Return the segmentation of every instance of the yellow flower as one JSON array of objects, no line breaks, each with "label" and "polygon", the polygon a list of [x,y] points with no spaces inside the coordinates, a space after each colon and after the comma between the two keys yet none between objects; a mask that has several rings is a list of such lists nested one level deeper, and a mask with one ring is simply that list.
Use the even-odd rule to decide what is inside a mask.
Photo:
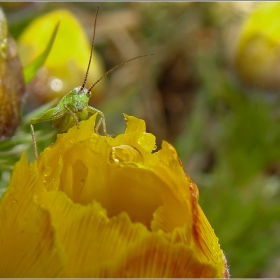
[{"label": "yellow flower", "polygon": [[[61,97],[78,85],[84,81],[85,74],[89,60],[91,45],[84,30],[74,14],[64,9],[57,9],[33,20],[21,34],[18,41],[19,54],[24,67],[40,56],[45,49],[51,37],[53,31],[57,23],[60,22],[53,46],[43,66],[39,71],[29,87],[29,92],[44,103],[57,97]],[[89,71],[87,89],[99,78],[103,75],[104,71],[102,62],[97,53],[93,51],[92,63]],[[97,84],[92,91],[93,94],[99,93],[102,87],[102,84]]]},{"label": "yellow flower", "polygon": [[256,7],[246,19],[241,28],[239,37],[236,45],[234,61],[236,70],[241,78],[247,83],[251,85],[267,89],[276,90],[280,90],[279,75],[280,43],[280,23],[279,19],[280,7],[280,2],[264,2],[262,3],[258,3]]},{"label": "yellow flower", "polygon": [[73,127],[67,133],[58,135],[57,140],[53,145],[45,149],[36,161],[29,165],[24,153],[15,167],[10,184],[0,204],[0,277],[7,277],[184,277],[228,277],[228,272],[226,262],[216,236],[198,203],[198,191],[194,182],[185,175],[175,150],[169,143],[163,141],[161,150],[153,152],[155,145],[155,136],[145,132],[145,121],[125,115],[127,123],[126,132],[114,138],[98,135],[93,132],[96,114],[88,120],[80,123],[80,129]]}]

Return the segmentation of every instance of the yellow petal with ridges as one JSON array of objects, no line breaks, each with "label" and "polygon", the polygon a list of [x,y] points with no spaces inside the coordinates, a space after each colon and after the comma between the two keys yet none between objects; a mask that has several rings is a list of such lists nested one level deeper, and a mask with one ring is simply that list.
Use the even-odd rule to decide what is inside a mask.
[{"label": "yellow petal with ridges", "polygon": [[36,202],[37,192],[42,192],[43,187],[35,178],[32,168],[29,167],[24,153],[20,160],[15,167],[17,176],[12,176],[11,186],[8,191],[1,200],[0,209],[0,258],[1,262],[0,269],[0,277],[62,277],[65,264],[65,258],[61,246],[56,237],[56,231],[52,224],[52,220],[48,212],[41,208]]}]

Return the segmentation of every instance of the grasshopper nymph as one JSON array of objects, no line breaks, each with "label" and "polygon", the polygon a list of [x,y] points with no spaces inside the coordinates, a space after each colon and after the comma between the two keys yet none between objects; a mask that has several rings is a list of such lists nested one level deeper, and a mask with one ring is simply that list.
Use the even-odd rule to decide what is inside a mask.
[{"label": "grasshopper nymph", "polygon": [[59,102],[55,107],[49,109],[40,116],[36,118],[31,119],[30,124],[32,138],[34,151],[36,158],[38,158],[38,153],[34,130],[33,125],[40,122],[51,121],[53,122],[53,127],[57,128],[59,131],[64,132],[70,128],[75,125],[79,128],[79,119],[86,119],[89,113],[97,113],[100,117],[98,122],[94,129],[97,134],[101,123],[104,135],[108,135],[107,133],[104,114],[99,110],[88,105],[89,101],[91,97],[91,91],[94,86],[106,76],[112,72],[119,67],[135,59],[152,55],[155,54],[149,54],[135,57],[124,62],[114,67],[108,71],[92,85],[91,85],[89,89],[85,88],[87,80],[93,52],[94,47],[94,43],[96,24],[98,11],[99,7],[97,7],[95,18],[93,36],[89,61],[84,81],[82,85],[75,88],[65,95]]}]

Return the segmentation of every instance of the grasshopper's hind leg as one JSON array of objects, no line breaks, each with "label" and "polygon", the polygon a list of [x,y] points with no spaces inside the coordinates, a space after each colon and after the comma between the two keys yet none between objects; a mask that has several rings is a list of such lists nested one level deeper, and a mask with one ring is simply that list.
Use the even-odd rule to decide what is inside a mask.
[{"label": "grasshopper's hind leg", "polygon": [[31,134],[33,143],[33,147],[36,159],[38,158],[38,153],[36,140],[35,135],[34,128],[32,123],[30,123]]},{"label": "grasshopper's hind leg", "polygon": [[57,119],[62,118],[67,112],[68,111],[64,108],[58,108],[57,106],[53,108],[51,108],[49,109],[40,116],[36,118],[31,119],[30,122],[31,135],[32,137],[34,151],[36,159],[38,158],[38,152],[36,140],[35,136],[34,127],[33,125],[42,122],[49,121],[53,121]]}]

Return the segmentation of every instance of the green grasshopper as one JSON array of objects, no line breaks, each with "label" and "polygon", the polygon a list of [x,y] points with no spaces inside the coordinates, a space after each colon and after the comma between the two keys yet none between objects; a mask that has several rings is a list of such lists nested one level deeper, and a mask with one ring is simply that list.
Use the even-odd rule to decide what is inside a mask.
[{"label": "green grasshopper", "polygon": [[99,79],[88,89],[85,87],[87,80],[93,53],[96,24],[99,7],[97,7],[95,18],[93,36],[89,61],[83,84],[80,86],[76,87],[64,96],[55,107],[49,109],[38,117],[31,119],[30,123],[31,133],[32,138],[35,157],[38,158],[38,153],[34,129],[33,125],[41,122],[52,121],[53,127],[62,132],[64,132],[75,125],[79,128],[79,119],[86,119],[89,113],[97,113],[100,117],[98,122],[94,129],[97,134],[101,123],[102,125],[104,135],[109,136],[107,133],[105,119],[103,112],[95,108],[88,105],[89,101],[91,97],[91,92],[92,88],[106,76],[121,66],[122,66],[129,62],[138,58],[149,56],[155,54],[150,54],[138,56],[128,60],[114,67],[108,71]]}]

